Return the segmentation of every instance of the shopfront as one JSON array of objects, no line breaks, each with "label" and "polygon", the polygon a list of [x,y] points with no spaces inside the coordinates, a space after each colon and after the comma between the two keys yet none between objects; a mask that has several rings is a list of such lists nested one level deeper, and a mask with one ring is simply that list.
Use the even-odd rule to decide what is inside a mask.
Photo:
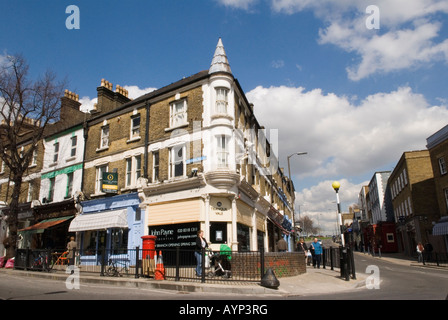
[{"label": "shopfront", "polygon": [[[69,224],[76,214],[75,204],[72,198],[71,199],[60,202],[51,203],[30,207],[30,211],[34,219],[34,224],[20,222],[22,226],[18,231],[19,237],[19,244],[18,248],[43,249],[58,250],[64,250],[69,240],[70,235],[68,229]],[[22,212],[19,217],[24,215]]]},{"label": "shopfront", "polygon": [[140,201],[137,193],[121,195],[81,202],[82,212],[74,218],[69,227],[69,232],[77,232],[77,240],[80,250],[81,264],[100,264],[102,260],[102,255],[104,251],[108,257],[115,255],[127,255],[129,250],[133,250],[137,247],[142,247],[142,242],[141,237],[144,233],[143,227],[144,225],[143,218],[139,207]]}]

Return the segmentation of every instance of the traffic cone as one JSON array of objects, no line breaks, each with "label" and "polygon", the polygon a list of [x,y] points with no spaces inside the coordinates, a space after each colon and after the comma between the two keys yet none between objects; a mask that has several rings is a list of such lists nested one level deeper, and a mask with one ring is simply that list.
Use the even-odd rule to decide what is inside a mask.
[{"label": "traffic cone", "polygon": [[159,251],[159,256],[157,260],[157,263],[154,277],[156,281],[157,280],[165,280],[165,269],[164,269],[162,253],[163,252]]}]

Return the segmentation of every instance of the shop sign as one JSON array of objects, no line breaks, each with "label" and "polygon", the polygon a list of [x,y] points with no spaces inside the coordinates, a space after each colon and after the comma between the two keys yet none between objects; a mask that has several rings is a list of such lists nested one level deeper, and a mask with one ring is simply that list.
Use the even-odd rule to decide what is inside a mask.
[{"label": "shop sign", "polygon": [[176,247],[192,249],[195,245],[196,241],[197,233],[199,230],[199,222],[195,222],[193,223],[189,223],[175,224],[155,226],[149,226],[149,235],[157,236],[156,243],[156,249],[169,248],[176,248]]}]

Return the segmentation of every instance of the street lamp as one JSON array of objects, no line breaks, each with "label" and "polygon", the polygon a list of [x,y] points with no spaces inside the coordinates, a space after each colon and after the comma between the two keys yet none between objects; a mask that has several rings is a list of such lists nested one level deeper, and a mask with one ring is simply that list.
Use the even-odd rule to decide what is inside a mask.
[{"label": "street lamp", "polygon": [[336,193],[337,206],[338,210],[338,220],[340,227],[341,241],[342,243],[340,259],[340,263],[341,277],[345,277],[346,281],[349,281],[348,262],[347,252],[347,248],[345,246],[345,241],[343,229],[341,210],[339,196],[338,192],[340,187],[340,183],[337,181],[332,182],[332,186]]},{"label": "street lamp", "polygon": [[288,169],[289,181],[290,189],[290,193],[292,201],[292,213],[293,225],[295,229],[295,210],[294,208],[295,196],[293,192],[292,193],[293,189],[291,176],[290,167],[290,158],[295,155],[305,155],[308,153],[306,152],[297,152],[292,154],[287,157]]},{"label": "street lamp", "polygon": [[343,231],[342,217],[341,213],[341,209],[338,191],[339,191],[340,185],[341,184],[337,181],[332,182],[332,186],[336,193],[337,206],[338,212],[338,221],[340,229],[340,234],[341,238],[342,246],[345,247],[345,241]]}]

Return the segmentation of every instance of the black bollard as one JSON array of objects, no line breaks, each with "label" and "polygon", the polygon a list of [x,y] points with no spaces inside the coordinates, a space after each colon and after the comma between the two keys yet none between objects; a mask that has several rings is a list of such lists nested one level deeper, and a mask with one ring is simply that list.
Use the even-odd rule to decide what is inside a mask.
[{"label": "black bollard", "polygon": [[273,289],[277,289],[279,287],[280,283],[278,279],[276,277],[272,268],[268,268],[265,274],[261,280],[261,285],[265,287]]}]

